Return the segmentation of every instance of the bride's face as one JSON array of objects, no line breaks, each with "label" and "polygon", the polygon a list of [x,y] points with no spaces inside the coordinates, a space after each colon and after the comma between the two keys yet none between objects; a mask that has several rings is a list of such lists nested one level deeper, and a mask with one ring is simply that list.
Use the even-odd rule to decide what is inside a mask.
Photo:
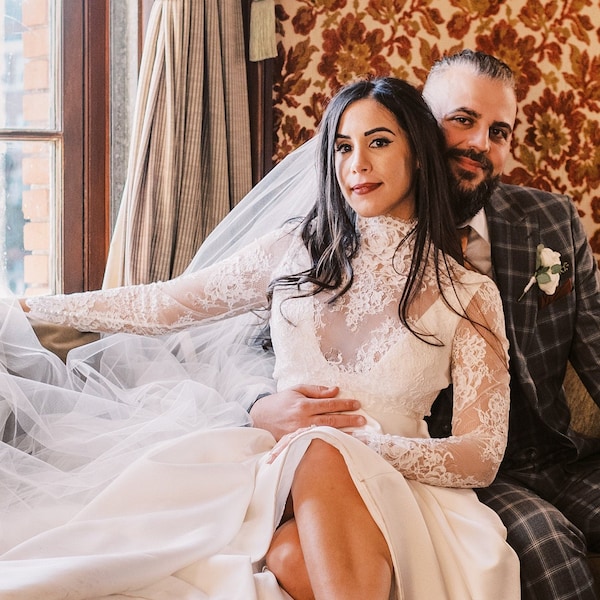
[{"label": "bride's face", "polygon": [[394,115],[386,108],[373,99],[367,98],[354,102],[347,107],[340,120],[336,135],[335,152],[335,165],[337,179],[345,199],[355,212],[364,217],[389,215],[407,220],[414,216],[415,204],[413,179],[415,170],[415,161],[412,155],[405,132],[400,128]]}]

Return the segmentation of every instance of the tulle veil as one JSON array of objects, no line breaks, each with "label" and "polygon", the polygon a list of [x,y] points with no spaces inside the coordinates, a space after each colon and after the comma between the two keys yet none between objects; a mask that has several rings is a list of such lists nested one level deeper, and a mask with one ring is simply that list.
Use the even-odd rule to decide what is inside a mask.
[{"label": "tulle veil", "polygon": [[[159,337],[112,334],[70,352],[65,365],[57,356],[43,348],[14,297],[0,300],[2,315],[0,330],[0,510],[0,555],[33,535],[68,521],[140,455],[175,437],[203,428],[250,425],[247,408],[258,394],[274,390],[272,356],[254,341],[264,323],[259,315],[249,314]],[[280,162],[231,212],[207,238],[186,271],[210,265],[292,218],[306,214],[316,198],[315,137]]]}]

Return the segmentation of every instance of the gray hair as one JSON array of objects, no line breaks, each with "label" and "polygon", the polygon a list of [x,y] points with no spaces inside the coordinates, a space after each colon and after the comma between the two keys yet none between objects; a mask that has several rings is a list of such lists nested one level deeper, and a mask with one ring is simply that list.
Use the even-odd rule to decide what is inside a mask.
[{"label": "gray hair", "polygon": [[515,77],[511,68],[504,62],[497,58],[484,52],[466,49],[451,55],[447,55],[438,60],[432,67],[427,78],[427,81],[445,73],[450,68],[456,66],[466,66],[472,68],[475,74],[479,75],[502,82],[515,91],[516,85]]}]

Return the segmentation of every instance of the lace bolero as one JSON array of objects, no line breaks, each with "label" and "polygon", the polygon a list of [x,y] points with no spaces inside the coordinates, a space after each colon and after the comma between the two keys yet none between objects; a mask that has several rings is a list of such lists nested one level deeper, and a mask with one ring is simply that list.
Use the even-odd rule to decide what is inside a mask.
[{"label": "lace bolero", "polygon": [[[506,339],[500,298],[492,281],[453,264],[453,283],[442,277],[445,299],[437,288],[432,261],[427,264],[422,289],[410,312],[410,325],[434,343],[426,344],[400,323],[397,310],[412,255],[411,224],[387,216],[359,220],[361,247],[353,262],[354,280],[350,291],[333,304],[328,304],[329,293],[297,299],[295,290],[276,289],[269,324],[276,356],[275,376],[280,390],[301,383],[340,386],[340,397],[357,397],[374,425],[354,433],[408,478],[441,486],[474,487],[488,485],[498,469],[506,444],[509,400]],[[113,332],[124,331],[151,336],[185,328],[195,323],[219,319],[267,307],[267,287],[274,277],[306,269],[308,258],[300,239],[291,227],[268,234],[222,262],[166,282],[79,294],[35,298],[27,301],[32,313],[38,318],[75,327],[83,331]],[[440,390],[454,383],[453,436],[443,439],[429,439],[423,419]],[[460,317],[450,307],[461,313],[466,310],[474,323]]]}]

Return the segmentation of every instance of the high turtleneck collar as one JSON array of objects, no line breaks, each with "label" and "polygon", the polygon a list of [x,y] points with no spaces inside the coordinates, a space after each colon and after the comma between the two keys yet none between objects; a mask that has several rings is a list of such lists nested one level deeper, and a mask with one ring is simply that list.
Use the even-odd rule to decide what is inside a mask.
[{"label": "high turtleneck collar", "polygon": [[357,222],[357,228],[361,237],[361,247],[363,251],[366,251],[382,258],[386,256],[393,256],[398,246],[414,228],[416,224],[416,219],[412,219],[408,221],[388,215],[383,215],[372,217],[358,217]]}]

